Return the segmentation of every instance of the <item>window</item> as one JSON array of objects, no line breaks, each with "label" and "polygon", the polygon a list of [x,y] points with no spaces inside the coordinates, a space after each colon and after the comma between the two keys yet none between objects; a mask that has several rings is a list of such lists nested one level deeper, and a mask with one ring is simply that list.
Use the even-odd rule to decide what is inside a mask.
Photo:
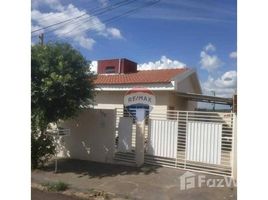
[{"label": "window", "polygon": [[107,66],[105,69],[105,73],[115,73],[115,66]]}]

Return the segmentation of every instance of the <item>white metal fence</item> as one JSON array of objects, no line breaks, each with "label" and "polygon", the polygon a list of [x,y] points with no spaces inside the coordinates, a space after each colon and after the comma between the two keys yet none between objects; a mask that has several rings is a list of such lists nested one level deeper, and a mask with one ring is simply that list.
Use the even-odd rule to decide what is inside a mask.
[{"label": "white metal fence", "polygon": [[[168,111],[165,113],[158,113],[152,112],[146,120],[145,127],[145,152],[144,163],[149,164],[177,168],[194,171],[200,171],[213,174],[228,176],[232,176],[232,169],[233,151],[235,114],[233,113],[205,112],[197,111]],[[121,136],[121,138],[126,138],[127,143],[125,151],[121,147],[124,142],[120,138],[120,117],[129,116],[121,109],[117,109],[117,118],[116,122],[117,132],[117,145],[118,147],[115,156],[115,160],[122,161],[135,164],[135,156],[136,130],[135,119],[131,125],[131,136]]]},{"label": "white metal fence", "polygon": [[[154,153],[151,151],[146,151],[145,158],[145,163],[184,169],[195,171],[201,171],[214,174],[230,176],[232,175],[232,168],[234,121],[235,114],[231,113],[201,112],[199,111],[169,111],[166,113],[153,113],[150,115],[149,126],[149,138],[147,145],[154,146]],[[173,137],[174,128],[169,124],[174,121],[178,124],[176,129],[177,135],[175,148],[173,142],[168,140]],[[170,156],[164,152],[176,150],[176,156]],[[153,139],[155,135],[161,135],[161,137]],[[155,153],[160,151],[164,151],[161,153]],[[162,123],[158,123],[160,119]],[[157,128],[156,126],[161,126]]]},{"label": "white metal fence", "polygon": [[160,120],[156,119],[158,120],[150,120],[149,132],[147,146],[147,154],[152,155],[159,156],[163,157],[176,158],[177,154],[177,145],[178,129],[177,131],[178,126],[178,122],[174,120]]}]

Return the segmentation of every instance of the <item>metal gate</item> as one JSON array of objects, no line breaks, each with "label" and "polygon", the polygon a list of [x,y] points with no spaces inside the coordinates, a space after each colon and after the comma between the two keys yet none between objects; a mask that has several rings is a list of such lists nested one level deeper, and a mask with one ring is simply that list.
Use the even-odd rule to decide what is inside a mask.
[{"label": "metal gate", "polygon": [[120,162],[124,164],[136,165],[135,160],[135,155],[136,131],[136,127],[134,118],[127,113],[124,109],[116,109],[116,131],[115,146],[116,146],[115,150],[114,159],[116,162]]},{"label": "metal gate", "polygon": [[232,163],[234,151],[233,150],[235,123],[235,113],[229,113],[208,112],[192,111],[169,111],[166,113],[151,113],[149,118],[148,129],[148,135],[145,153],[145,163],[189,170],[203,172],[220,175],[232,176]]}]

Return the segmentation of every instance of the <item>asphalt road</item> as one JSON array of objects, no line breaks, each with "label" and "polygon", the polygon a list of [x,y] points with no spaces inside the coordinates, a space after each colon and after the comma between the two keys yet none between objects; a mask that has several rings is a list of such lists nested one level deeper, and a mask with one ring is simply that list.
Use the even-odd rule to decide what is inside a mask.
[{"label": "asphalt road", "polygon": [[80,200],[80,199],[73,197],[67,196],[62,194],[51,192],[46,192],[35,189],[32,188],[31,191],[31,199],[34,200]]}]

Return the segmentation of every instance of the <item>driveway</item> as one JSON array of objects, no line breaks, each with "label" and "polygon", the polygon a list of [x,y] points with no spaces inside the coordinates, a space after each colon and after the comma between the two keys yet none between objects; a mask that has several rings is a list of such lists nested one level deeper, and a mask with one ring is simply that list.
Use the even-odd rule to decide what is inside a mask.
[{"label": "driveway", "polygon": [[[61,181],[70,184],[71,189],[86,192],[93,189],[112,193],[129,199],[168,200],[176,199],[189,200],[236,200],[236,187],[228,187],[222,184],[218,185],[226,180],[223,177],[198,173],[191,174],[194,178],[194,183],[189,183],[190,179],[186,181],[187,185],[182,187],[183,183],[181,177],[186,171],[176,169],[152,166],[144,166],[141,168],[130,167],[118,165],[105,164],[87,161],[65,159],[58,161],[58,173],[54,174],[54,165],[52,164],[41,170],[36,170],[32,172],[32,182],[38,183],[42,183],[50,181]],[[198,180],[201,176],[203,181],[199,188]],[[188,186],[196,186],[193,188],[187,189]],[[222,187],[213,187],[217,185]],[[204,182],[205,179],[208,182]]]}]

